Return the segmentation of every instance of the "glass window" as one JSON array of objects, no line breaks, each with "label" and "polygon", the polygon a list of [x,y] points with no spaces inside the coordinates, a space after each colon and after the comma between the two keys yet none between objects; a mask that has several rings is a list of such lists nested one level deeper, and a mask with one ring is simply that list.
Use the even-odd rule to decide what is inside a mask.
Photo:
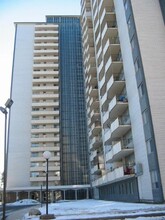
[{"label": "glass window", "polygon": [[39,172],[32,172],[31,175],[31,177],[39,177]]},{"label": "glass window", "polygon": [[134,35],[131,40],[131,47],[133,51],[135,47],[135,35]]},{"label": "glass window", "polygon": [[146,144],[147,146],[147,150],[148,154],[152,153],[153,152],[152,139],[148,139],[150,140],[147,140]]},{"label": "glass window", "polygon": [[146,124],[147,124],[148,120],[148,117],[146,109],[142,114],[143,119],[143,123]]},{"label": "glass window", "polygon": [[131,15],[128,19],[127,23],[128,25],[129,30],[131,27]]},{"label": "glass window", "polygon": [[158,179],[157,171],[155,170],[153,171],[151,171],[151,177],[152,185],[153,189],[155,189],[159,188]]},{"label": "glass window", "polygon": [[39,144],[37,143],[33,143],[32,142],[31,147],[39,147]]},{"label": "glass window", "polygon": [[31,155],[31,157],[38,157],[39,153],[37,152],[32,152]]},{"label": "glass window", "polygon": [[144,94],[144,87],[143,83],[139,86],[138,91],[139,89],[139,95],[141,98]]},{"label": "glass window", "polygon": [[134,64],[135,68],[135,72],[137,73],[139,71],[140,67],[140,62],[139,58],[137,58]]},{"label": "glass window", "polygon": [[124,7],[126,11],[128,8],[128,1],[126,0],[124,4]]}]

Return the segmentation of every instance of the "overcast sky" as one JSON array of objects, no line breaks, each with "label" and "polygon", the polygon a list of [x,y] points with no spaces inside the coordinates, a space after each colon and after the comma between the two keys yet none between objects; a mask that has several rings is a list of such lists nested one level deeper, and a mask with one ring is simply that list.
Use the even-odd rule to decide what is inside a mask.
[{"label": "overcast sky", "polygon": [[[80,15],[80,0],[27,0],[29,1],[21,0],[0,0],[0,71],[0,106],[3,106],[10,95],[10,87],[12,68],[13,51],[14,41],[14,35],[15,31],[14,22],[30,22],[45,21],[45,15]],[[3,172],[3,159],[4,137],[4,116],[0,111],[0,172]]]}]

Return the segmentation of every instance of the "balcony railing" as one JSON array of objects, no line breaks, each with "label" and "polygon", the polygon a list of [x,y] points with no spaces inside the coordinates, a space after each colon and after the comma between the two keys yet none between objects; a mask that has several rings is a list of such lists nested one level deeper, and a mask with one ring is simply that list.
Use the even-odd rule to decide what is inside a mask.
[{"label": "balcony railing", "polygon": [[134,148],[128,148],[124,145],[123,144],[121,141],[118,141],[116,144],[112,145],[112,146],[108,152],[106,154],[106,161],[111,163],[117,161],[121,161],[122,158],[126,157],[131,154],[132,154],[134,150],[132,149]]},{"label": "balcony railing", "polygon": [[114,169],[96,180],[92,182],[92,186],[96,186],[104,184],[108,182],[112,182],[124,179],[125,179],[127,175],[129,179],[131,174],[131,176],[135,174],[134,168],[133,167],[129,167],[129,169],[125,168],[127,167],[123,165],[124,166],[120,166]]}]

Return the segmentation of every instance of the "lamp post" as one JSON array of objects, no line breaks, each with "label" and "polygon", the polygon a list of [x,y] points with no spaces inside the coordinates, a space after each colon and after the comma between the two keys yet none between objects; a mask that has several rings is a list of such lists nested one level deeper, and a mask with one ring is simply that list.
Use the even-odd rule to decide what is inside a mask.
[{"label": "lamp post", "polygon": [[46,215],[48,215],[48,160],[50,159],[51,155],[51,153],[49,151],[45,151],[43,154],[43,156],[46,160]]},{"label": "lamp post", "polygon": [[3,216],[2,220],[5,220],[6,210],[6,193],[7,177],[7,164],[8,154],[7,137],[7,116],[8,112],[7,109],[10,109],[13,103],[13,100],[12,99],[8,99],[6,103],[5,104],[5,108],[0,106],[0,111],[5,115],[5,119],[4,134],[4,173],[3,180],[4,178],[3,183]]}]

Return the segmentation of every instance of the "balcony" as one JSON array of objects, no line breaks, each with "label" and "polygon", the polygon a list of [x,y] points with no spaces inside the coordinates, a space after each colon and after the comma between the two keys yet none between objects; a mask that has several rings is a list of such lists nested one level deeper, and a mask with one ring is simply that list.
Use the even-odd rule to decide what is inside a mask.
[{"label": "balcony", "polygon": [[[105,60],[107,61],[110,55],[114,54],[116,54],[114,55],[119,54],[120,50],[120,45],[118,44],[111,44],[110,39],[108,39],[105,44],[104,49],[103,47],[103,52],[104,60]],[[119,59],[114,57],[113,58],[114,61]],[[114,38],[113,40],[115,40]]]},{"label": "balcony", "polygon": [[59,86],[33,86],[32,89],[32,91],[52,91],[58,93],[59,89]]},{"label": "balcony", "polygon": [[91,127],[92,133],[94,136],[98,136],[96,135],[100,134],[101,128],[101,123],[100,122],[96,122],[94,123],[93,123]]},{"label": "balcony", "polygon": [[50,68],[54,69],[54,68],[58,69],[59,65],[58,63],[52,63],[44,62],[46,63],[41,63],[33,64],[33,68],[35,69],[36,68],[45,68],[50,69]]},{"label": "balcony", "polygon": [[35,26],[35,30],[44,30],[42,29],[51,30],[57,30],[58,28],[58,24],[47,24],[49,23],[45,24],[46,23],[42,24],[36,24]]},{"label": "balcony", "polygon": [[115,23],[116,22],[116,18],[115,13],[113,10],[115,8],[109,7],[105,7],[107,8],[104,8],[102,13],[100,17],[100,23],[103,28],[106,22],[110,22]]},{"label": "balcony", "polygon": [[89,90],[89,96],[93,97],[97,97],[98,95],[98,87],[96,85],[93,89],[92,85]]},{"label": "balcony", "polygon": [[104,170],[104,164],[98,164],[94,166],[91,170],[91,174],[101,175],[102,174],[102,170]]},{"label": "balcony", "polygon": [[117,118],[111,125],[111,133],[112,139],[119,138],[120,138],[126,134],[131,128],[131,125],[129,116],[124,116],[126,117]]},{"label": "balcony", "polygon": [[[95,45],[96,43],[97,47],[101,39],[101,34],[99,33],[96,39]],[[98,54],[98,53],[97,52],[97,54]],[[97,56],[98,58],[98,55]]]},{"label": "balcony", "polygon": [[99,99],[93,99],[90,101],[92,101],[90,105],[90,108],[93,110],[99,109]]},{"label": "balcony", "polygon": [[130,168],[129,171],[130,172],[127,172],[125,166],[121,166],[119,167],[118,167],[114,169],[110,172],[109,172],[105,175],[104,175],[98,179],[92,182],[92,186],[96,186],[100,185],[105,184],[108,182],[111,183],[115,182],[129,178],[131,177],[129,176],[134,176],[135,174],[134,170],[132,169],[134,168]]},{"label": "balcony", "polygon": [[90,114],[91,120],[92,122],[99,121],[100,121],[100,113],[99,109],[96,109],[91,111],[91,116]]},{"label": "balcony", "polygon": [[54,36],[54,37],[58,36],[58,33],[60,33],[56,30],[37,30],[36,28],[35,33],[35,37],[44,36]]},{"label": "balcony", "polygon": [[96,57],[97,55],[97,60],[101,59],[102,52],[102,48],[100,47],[98,51]]},{"label": "balcony", "polygon": [[48,77],[52,77],[50,78],[54,77],[58,78],[59,74],[59,71],[50,70],[48,71],[33,71],[33,77],[41,77],[41,78],[45,76],[46,75]]},{"label": "balcony", "polygon": [[115,95],[114,97],[109,104],[108,110],[109,114],[109,117],[112,119],[119,117],[125,112],[128,107],[128,104],[127,99],[120,99],[120,96],[118,99]]},{"label": "balcony", "polygon": [[97,150],[93,151],[92,151],[90,158],[90,161],[93,161],[96,156],[97,158]]},{"label": "balcony", "polygon": [[111,98],[115,95],[117,95],[121,94],[121,93],[125,86],[125,80],[118,75],[112,75],[110,79],[107,84],[107,90],[108,98],[111,99],[113,99]]},{"label": "balcony", "polygon": [[107,93],[106,92],[102,98],[101,96],[101,98],[102,111],[107,111],[108,107],[108,105],[110,101],[108,98]]},{"label": "balcony", "polygon": [[109,115],[109,111],[104,111],[102,115],[103,127],[106,123],[107,125],[110,121]]},{"label": "balcony", "polygon": [[59,99],[59,94],[48,94],[44,93],[46,94],[42,93],[40,94],[32,94],[32,99]]},{"label": "balcony", "polygon": [[114,145],[112,147],[111,151],[109,151],[106,155],[106,162],[112,163],[116,161],[121,161],[122,158],[126,157],[134,152],[134,149],[132,148],[128,148],[128,146],[124,146],[120,140],[119,142],[118,142]]},{"label": "balcony", "polygon": [[34,62],[52,62],[56,61],[56,64],[59,60],[58,56],[36,56],[33,58]]},{"label": "balcony", "polygon": [[102,144],[102,138],[99,136],[94,136],[92,139],[91,143],[90,141],[90,148],[91,150],[95,150],[101,146]]},{"label": "balcony", "polygon": [[118,31],[116,26],[114,25],[116,24],[110,23],[111,24],[106,23],[104,27],[102,33],[102,37],[101,35],[102,39],[102,44],[105,45],[105,44],[107,40],[107,39],[111,39],[112,37],[112,39],[117,37],[118,35]]},{"label": "balcony", "polygon": [[38,125],[43,124],[41,125],[45,124],[43,125],[49,124],[53,124],[51,125],[58,124],[59,124],[59,119],[46,119],[42,120],[44,119],[41,119],[37,120],[31,120],[31,124],[34,125]]},{"label": "balcony", "polygon": [[95,34],[97,32],[99,25],[99,20],[97,20],[97,22],[94,28]]},{"label": "balcony", "polygon": [[111,78],[110,77],[112,74],[113,71],[113,74],[117,74],[121,71],[122,67],[123,63],[122,65],[122,60],[120,59],[115,55],[116,56],[111,55],[107,61],[105,65],[105,74],[107,78]]},{"label": "balcony", "polygon": [[104,142],[107,146],[108,145],[111,143],[111,129],[110,128],[106,128],[104,132]]},{"label": "balcony", "polygon": [[[60,147],[54,147],[52,144],[52,147],[48,146],[46,146],[46,147],[41,144],[39,144],[39,147],[31,147],[30,150],[32,152],[36,152],[40,154],[41,151],[41,154],[46,150],[54,152],[54,151],[59,152],[60,152]],[[58,157],[60,157],[59,155]]]},{"label": "balcony", "polygon": [[53,77],[45,78],[36,77],[32,79],[32,82],[37,84],[42,83],[54,83],[58,84],[59,83],[59,79],[57,78],[51,78]]},{"label": "balcony", "polygon": [[35,37],[34,41],[36,42],[34,43],[41,42],[51,42],[51,43],[56,41],[57,42],[59,38],[58,39],[58,35],[57,37],[47,36],[42,36],[40,37]]},{"label": "balcony", "polygon": [[113,0],[107,0],[109,1],[105,0],[103,0],[99,2],[99,6],[98,6],[100,14],[101,13],[102,13],[104,8],[106,8],[109,13],[112,12],[114,12],[114,9]]},{"label": "balcony", "polygon": [[59,131],[59,128],[53,128],[45,127],[45,128],[31,129],[31,134],[47,133],[59,133],[60,129]]},{"label": "balcony", "polygon": [[[44,182],[45,180],[45,176],[43,177],[30,177],[30,182],[40,182],[40,181]],[[60,181],[60,177],[58,176],[49,176],[49,182],[52,181]]]},{"label": "balcony", "polygon": [[104,74],[104,64],[103,59],[98,67],[98,71],[99,79],[101,80],[103,78]]},{"label": "balcony", "polygon": [[97,173],[99,168],[98,169],[98,165],[95,165],[91,170],[91,174],[96,174]]},{"label": "balcony", "polygon": [[57,42],[49,42],[50,43],[44,42],[35,42],[34,45],[34,49],[39,49],[44,48],[48,49],[49,48],[56,48],[54,47],[58,48],[59,45],[58,45],[57,41],[58,43],[58,38],[57,37],[53,39]]},{"label": "balcony", "polygon": [[[37,166],[39,167],[30,167],[30,172],[40,171],[44,172],[45,171],[45,167],[41,166]],[[60,171],[60,166],[50,166],[49,164],[49,172],[52,171]]]},{"label": "balcony", "polygon": [[54,48],[50,49],[38,49],[36,50],[35,48],[34,53],[34,55],[44,55],[42,54],[47,55],[51,55],[49,54],[54,55],[58,55],[59,54],[59,50],[57,48]]},{"label": "balcony", "polygon": [[50,110],[46,110],[42,111],[32,111],[31,114],[33,116],[39,116],[43,115],[45,116],[48,115],[46,116],[53,115],[51,116],[55,115],[59,115],[59,110],[53,111],[55,110],[49,111]]},{"label": "balcony", "polygon": [[94,63],[93,65],[89,64],[87,67],[87,74],[90,75],[96,74],[96,65]]},{"label": "balcony", "polygon": [[41,137],[31,138],[31,142],[36,143],[38,143],[43,142],[41,143],[45,142],[44,143],[50,142],[54,142],[59,143],[60,142],[60,138],[58,137],[52,137],[48,136],[46,137]]},{"label": "balcony", "polygon": [[[131,129],[130,118],[127,116],[119,118],[118,118],[114,121],[113,121],[109,127],[104,130],[104,141],[106,145],[109,145],[113,139],[114,139],[114,140],[118,138],[118,139],[122,137]],[[109,116],[107,112],[108,118],[107,116],[107,120],[109,120]],[[105,124],[106,122],[107,124],[107,122],[104,117]]]},{"label": "balcony", "polygon": [[59,102],[57,99],[56,101],[52,100],[42,101],[43,100],[39,100],[35,102],[32,102],[32,107],[58,107],[59,106]]}]

